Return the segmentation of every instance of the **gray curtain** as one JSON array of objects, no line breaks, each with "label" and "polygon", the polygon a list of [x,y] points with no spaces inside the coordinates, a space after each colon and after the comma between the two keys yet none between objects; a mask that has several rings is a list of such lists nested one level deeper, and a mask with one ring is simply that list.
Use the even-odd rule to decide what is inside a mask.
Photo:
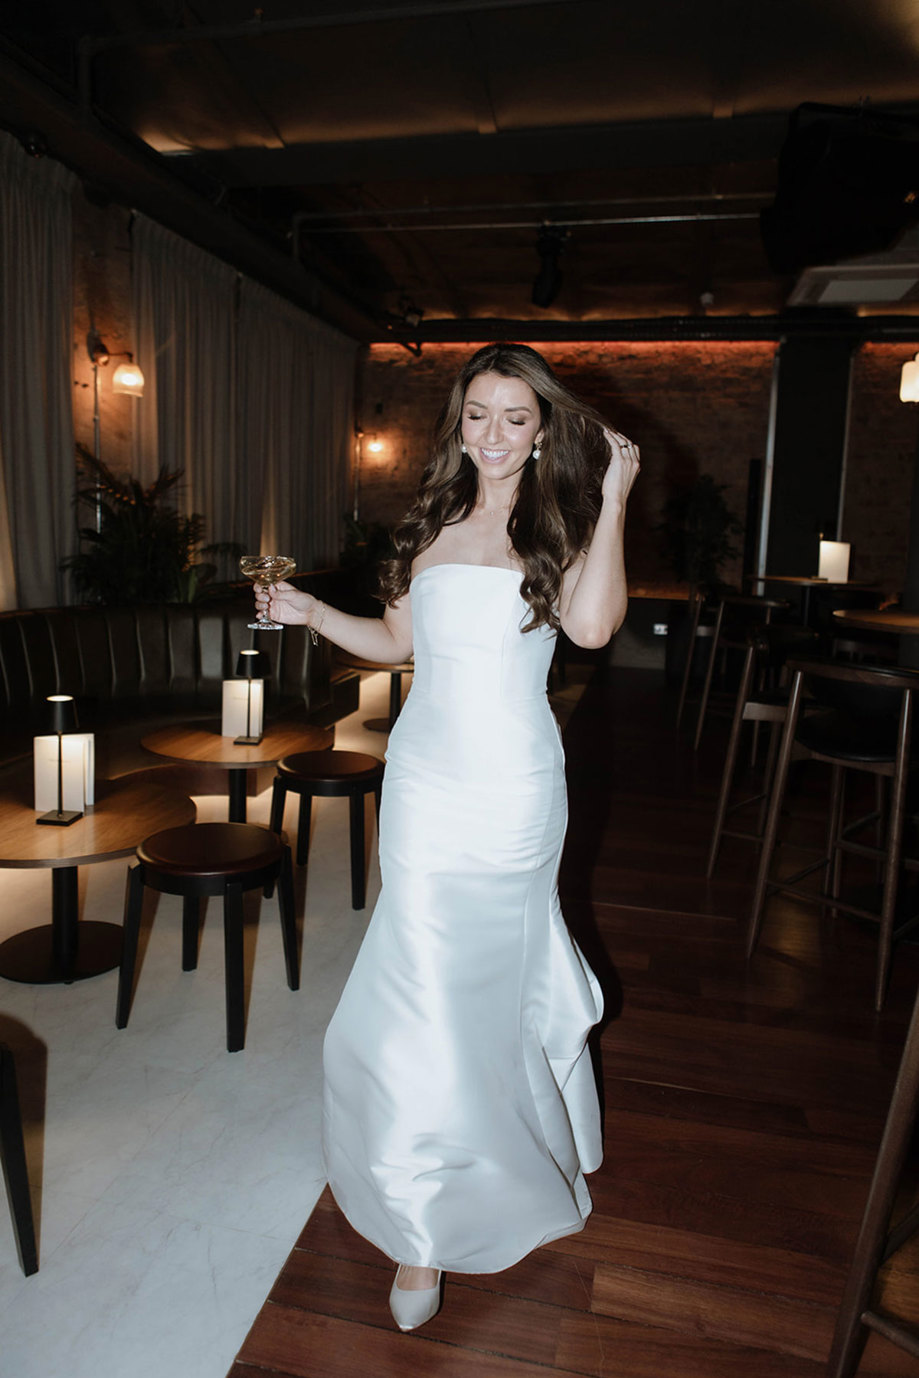
[{"label": "gray curtain", "polygon": [[75,472],[73,432],[71,363],[73,338],[71,197],[76,178],[53,160],[28,157],[14,138],[0,132],[0,385],[0,608],[52,606],[67,602],[69,580],[59,572],[60,559],[73,553],[77,544],[73,499]]},{"label": "gray curtain", "polygon": [[132,284],[136,358],[145,375],[144,397],[138,403],[134,443],[134,471],[145,483],[153,479],[160,467],[185,471],[179,506],[185,513],[201,512],[205,519],[205,541],[238,540],[248,544],[250,513],[237,455],[235,412],[236,380],[236,297],[238,276],[235,270],[144,216],[136,216],[132,229]]},{"label": "gray curtain", "polygon": [[133,286],[136,357],[146,377],[145,396],[139,403],[134,458],[136,473],[149,481],[161,465],[185,470],[184,508],[206,516],[206,539],[237,540],[255,553],[291,553],[301,570],[337,561],[348,503],[353,437],[353,396],[356,343],[140,215],[133,226]]},{"label": "gray curtain", "polygon": [[337,563],[344,531],[343,518],[348,506],[353,442],[353,398],[356,343],[266,289],[243,278],[240,290],[238,345],[239,369],[239,429],[242,467],[247,475],[252,513],[259,516],[256,546],[260,552],[292,554],[301,570]]}]

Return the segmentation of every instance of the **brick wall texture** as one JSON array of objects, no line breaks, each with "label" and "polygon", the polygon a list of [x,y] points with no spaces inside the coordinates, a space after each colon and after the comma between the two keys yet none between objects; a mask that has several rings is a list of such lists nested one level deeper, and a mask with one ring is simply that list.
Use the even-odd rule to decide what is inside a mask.
[{"label": "brick wall texture", "polygon": [[[725,500],[741,522],[745,518],[751,461],[764,460],[775,344],[756,342],[593,343],[540,344],[540,350],[563,380],[642,447],[642,474],[630,501],[626,554],[630,581],[639,585],[672,583],[657,527],[667,495],[706,472],[725,486]],[[905,569],[912,468],[919,414],[897,400],[900,364],[915,351],[902,345],[868,345],[861,348],[853,363],[847,479],[842,538],[853,543],[853,575],[899,589]],[[360,479],[360,516],[365,522],[391,525],[408,506],[428,455],[433,424],[456,370],[478,344],[425,345],[420,358],[395,345],[374,345],[365,354],[360,372],[358,413],[364,432]],[[740,560],[725,569],[725,578],[738,580]],[[372,435],[383,444],[377,455],[366,449]]]}]

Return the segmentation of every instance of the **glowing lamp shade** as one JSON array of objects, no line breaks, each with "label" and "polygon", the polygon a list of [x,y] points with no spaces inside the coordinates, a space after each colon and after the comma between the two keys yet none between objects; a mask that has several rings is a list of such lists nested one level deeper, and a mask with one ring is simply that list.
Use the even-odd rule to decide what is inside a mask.
[{"label": "glowing lamp shade", "polygon": [[919,402],[919,353],[914,359],[903,364],[901,374],[899,396],[902,402]]},{"label": "glowing lamp shade", "polygon": [[383,443],[375,433],[369,440],[367,446],[367,451],[373,454],[381,454],[384,448]]},{"label": "glowing lamp shade", "polygon": [[819,544],[819,560],[818,577],[827,580],[831,583],[844,583],[848,581],[850,556],[850,543],[821,540]]},{"label": "glowing lamp shade", "polygon": [[130,362],[121,364],[116,368],[112,377],[112,388],[114,392],[135,396],[142,397],[144,390],[144,376],[142,370],[131,360]]}]

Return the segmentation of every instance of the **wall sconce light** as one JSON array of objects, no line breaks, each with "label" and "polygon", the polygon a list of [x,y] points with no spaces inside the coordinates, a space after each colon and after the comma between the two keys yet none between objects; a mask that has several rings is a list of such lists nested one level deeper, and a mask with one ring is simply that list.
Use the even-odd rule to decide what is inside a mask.
[{"label": "wall sconce light", "polygon": [[222,726],[221,735],[234,738],[235,744],[256,745],[261,741],[263,733],[264,701],[264,681],[270,674],[270,665],[265,652],[245,648],[239,653],[235,671],[236,679],[223,681]]},{"label": "wall sconce light", "polygon": [[382,453],[384,449],[384,445],[376,433],[373,433],[368,440],[366,448],[369,453],[376,454]]},{"label": "wall sconce light", "polygon": [[94,796],[94,734],[79,732],[74,698],[70,695],[58,694],[47,698],[47,724],[50,735],[39,735],[34,738],[34,772],[35,810],[41,814],[35,821],[39,824],[68,826],[82,817],[86,807],[92,805]]},{"label": "wall sconce light", "polygon": [[89,329],[87,337],[87,348],[94,371],[97,407],[98,411],[98,368],[107,365],[112,357],[128,359],[128,363],[117,366],[114,371],[112,381],[113,391],[142,397],[144,386],[144,376],[142,370],[134,363],[132,352],[122,351],[112,354],[102,340],[94,326]]},{"label": "wall sconce light", "polygon": [[919,353],[913,359],[902,364],[900,382],[899,397],[902,402],[919,402]]},{"label": "wall sconce light", "polygon": [[112,378],[112,389],[114,393],[142,397],[144,392],[144,376],[142,370],[134,363],[132,355],[127,353],[128,362],[118,365],[114,371]]}]

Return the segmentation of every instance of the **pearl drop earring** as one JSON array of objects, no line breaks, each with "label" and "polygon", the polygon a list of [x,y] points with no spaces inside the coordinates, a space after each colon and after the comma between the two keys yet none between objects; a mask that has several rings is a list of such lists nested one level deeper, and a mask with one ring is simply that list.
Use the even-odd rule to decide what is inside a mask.
[{"label": "pearl drop earring", "polygon": [[532,458],[538,461],[541,455],[541,450],[539,446],[534,446],[532,453]]},{"label": "pearl drop earring", "polygon": [[464,442],[461,442],[461,451],[463,455],[468,454],[467,448]]}]

